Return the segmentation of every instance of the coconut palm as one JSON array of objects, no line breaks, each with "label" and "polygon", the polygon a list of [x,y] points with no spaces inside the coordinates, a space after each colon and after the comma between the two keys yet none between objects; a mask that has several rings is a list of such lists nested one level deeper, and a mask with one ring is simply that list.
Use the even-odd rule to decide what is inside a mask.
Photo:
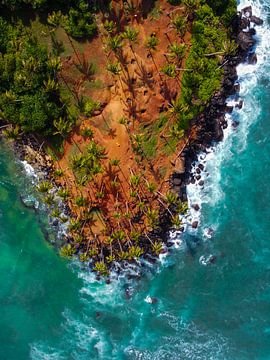
[{"label": "coconut palm", "polygon": [[66,245],[62,247],[61,247],[60,251],[60,255],[63,257],[71,258],[75,253],[76,251],[74,247],[71,244],[67,244],[69,245]]},{"label": "coconut palm", "polygon": [[169,48],[170,53],[168,54],[169,58],[173,60],[177,60],[179,62],[184,58],[186,51],[186,45],[184,44],[180,44],[174,43],[170,45]]},{"label": "coconut palm", "polygon": [[179,216],[180,215],[177,215],[173,217],[172,222],[173,227],[177,230],[179,230],[181,228],[182,224],[182,222]]},{"label": "coconut palm", "polygon": [[175,78],[177,75],[177,69],[175,64],[170,63],[165,65],[164,65],[161,70],[161,72],[165,74],[167,76],[171,78]]},{"label": "coconut palm", "polygon": [[152,244],[151,248],[152,252],[156,255],[158,256],[162,251],[163,249],[163,244],[160,242],[156,241]]},{"label": "coconut palm", "polygon": [[182,16],[179,13],[172,18],[172,25],[176,30],[178,34],[182,37],[183,37],[186,31],[187,23],[187,18]]},{"label": "coconut palm", "polygon": [[130,27],[126,27],[124,32],[122,33],[122,37],[125,39],[127,39],[132,50],[132,44],[136,43],[138,38],[139,31],[136,29]]},{"label": "coconut palm", "polygon": [[122,40],[122,39],[121,35],[118,35],[118,34],[114,36],[109,38],[107,44],[110,50],[112,50],[116,55],[120,53],[121,50],[123,45]]},{"label": "coconut palm", "polygon": [[85,252],[85,253],[80,254],[79,258],[81,262],[85,262],[89,260],[89,254]]},{"label": "coconut palm", "polygon": [[49,93],[51,92],[55,92],[59,89],[59,85],[56,80],[49,78],[49,79],[43,82],[45,91]]},{"label": "coconut palm", "polygon": [[60,197],[65,201],[69,198],[70,194],[69,190],[65,188],[60,188],[62,189],[59,189],[57,193],[59,197]]},{"label": "coconut palm", "polygon": [[48,191],[52,189],[53,186],[51,182],[47,181],[43,181],[39,183],[37,187],[38,191],[42,193],[48,193]]},{"label": "coconut palm", "polygon": [[147,49],[152,50],[156,50],[157,45],[158,47],[159,41],[159,40],[155,34],[153,34],[147,38],[145,45]]},{"label": "coconut palm", "polygon": [[20,129],[19,125],[14,126],[16,127],[10,126],[6,127],[2,132],[3,136],[8,140],[14,141],[19,139],[21,134],[20,133]]},{"label": "coconut palm", "polygon": [[104,23],[103,24],[104,28],[110,35],[114,33],[115,29],[115,24],[111,19],[111,21],[107,19],[106,19]]},{"label": "coconut palm", "polygon": [[153,228],[157,226],[158,222],[158,217],[159,215],[158,210],[154,209],[148,208],[146,214],[146,215],[148,222],[149,226]]},{"label": "coconut palm", "polygon": [[94,268],[92,268],[102,276],[107,276],[109,273],[108,269],[106,265],[103,261],[99,261],[101,262],[96,262]]},{"label": "coconut palm", "polygon": [[57,131],[54,132],[54,135],[60,134],[63,138],[66,138],[71,131],[72,131],[73,125],[70,121],[66,120],[61,117],[58,117],[60,118],[54,120],[53,124]]},{"label": "coconut palm", "polygon": [[55,203],[55,199],[53,194],[49,194],[44,198],[44,202],[49,206],[53,206]]},{"label": "coconut palm", "polygon": [[138,246],[131,246],[128,251],[129,255],[129,258],[132,259],[134,258],[137,259],[142,256],[144,252],[143,249]]},{"label": "coconut palm", "polygon": [[141,179],[140,175],[131,175],[130,178],[130,183],[133,188],[138,188],[139,184],[140,184],[140,177]]}]

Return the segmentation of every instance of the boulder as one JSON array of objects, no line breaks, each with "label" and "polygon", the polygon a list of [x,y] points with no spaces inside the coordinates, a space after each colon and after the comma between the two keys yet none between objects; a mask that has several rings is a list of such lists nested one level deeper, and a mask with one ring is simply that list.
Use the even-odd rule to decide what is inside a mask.
[{"label": "boulder", "polygon": [[246,52],[252,47],[253,47],[256,41],[255,40],[250,33],[251,32],[245,32],[241,31],[238,35],[237,40],[237,42],[241,49],[245,52]]},{"label": "boulder", "polygon": [[257,25],[261,25],[263,24],[263,20],[258,17],[254,16],[251,16],[250,18],[250,22],[252,22]]},{"label": "boulder", "polygon": [[244,8],[241,10],[241,12],[244,16],[248,18],[248,17],[252,17],[252,6],[248,6]]}]

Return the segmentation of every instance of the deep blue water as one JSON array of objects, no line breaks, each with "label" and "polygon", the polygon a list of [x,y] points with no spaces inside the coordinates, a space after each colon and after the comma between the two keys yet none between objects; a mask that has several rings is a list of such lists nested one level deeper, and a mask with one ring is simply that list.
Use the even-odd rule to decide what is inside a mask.
[{"label": "deep blue water", "polygon": [[[270,1],[252,1],[265,21],[265,25],[258,33],[258,64],[254,66],[242,66],[238,69],[241,86],[240,96],[245,100],[243,110],[234,110],[231,121],[236,119],[240,122],[236,131],[229,127],[224,142],[218,145],[204,160],[207,173],[204,188],[189,187],[190,202],[198,201],[201,205],[200,226],[197,232],[187,231],[179,246],[159,267],[147,272],[140,281],[129,281],[124,278],[107,285],[97,282],[93,275],[60,258],[53,247],[46,243],[39,215],[21,205],[19,195],[27,193],[30,180],[23,176],[21,168],[16,164],[9,151],[1,144],[0,175],[0,303],[1,307],[0,326],[0,360],[48,359],[52,360],[117,359],[165,359],[227,359],[270,359],[270,143],[270,35],[268,19]],[[148,296],[158,298],[156,305],[146,301]],[[208,256],[216,256],[216,262],[212,264],[207,263]],[[128,300],[126,294],[127,287],[131,296]],[[242,6],[250,3],[242,1]]]}]

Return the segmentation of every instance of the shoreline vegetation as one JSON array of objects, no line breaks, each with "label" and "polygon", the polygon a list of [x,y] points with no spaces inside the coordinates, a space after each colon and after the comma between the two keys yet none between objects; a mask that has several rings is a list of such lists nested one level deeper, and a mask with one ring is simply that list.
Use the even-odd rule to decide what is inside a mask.
[{"label": "shoreline vegetation", "polygon": [[[4,15],[0,19],[1,53],[0,64],[1,72],[0,101],[1,131],[4,137],[13,142],[15,151],[21,160],[26,160],[42,174],[37,189],[43,196],[55,224],[68,222],[69,233],[64,239],[59,254],[69,258],[76,256],[100,275],[107,276],[116,262],[133,262],[142,257],[154,263],[158,255],[168,251],[170,231],[185,231],[179,215],[184,215],[188,209],[186,187],[189,181],[196,181],[189,174],[199,152],[204,151],[214,142],[221,141],[227,124],[225,114],[233,110],[225,104],[228,96],[238,93],[236,66],[245,61],[256,63],[254,50],[256,29],[249,24],[262,25],[262,20],[252,15],[251,6],[238,13],[235,0],[220,1],[194,0],[124,1],[99,1],[90,5],[84,1],[69,1],[64,5],[60,0],[55,6],[46,0],[32,2],[32,8],[23,1],[6,1],[1,5]],[[60,199],[64,204],[64,213],[57,207]],[[199,223],[193,222],[191,226],[195,229]],[[199,210],[197,204],[191,204],[195,209]]]}]

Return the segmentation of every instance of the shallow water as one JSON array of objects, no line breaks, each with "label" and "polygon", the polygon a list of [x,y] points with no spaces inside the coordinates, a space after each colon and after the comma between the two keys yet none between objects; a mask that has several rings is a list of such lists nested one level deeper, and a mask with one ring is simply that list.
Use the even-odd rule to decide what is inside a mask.
[{"label": "shallow water", "polygon": [[[205,177],[205,188],[188,187],[190,201],[201,203],[200,226],[197,232],[188,231],[179,248],[158,267],[148,270],[140,281],[121,279],[109,285],[97,282],[93,275],[59,258],[54,248],[45,241],[44,219],[31,210],[24,208],[19,199],[20,194],[28,193],[29,179],[22,176],[22,170],[14,161],[10,152],[1,145],[0,176],[0,303],[2,311],[0,319],[0,360],[43,359],[135,359],[215,359],[270,359],[270,190],[270,140],[270,52],[268,43],[270,36],[268,25],[270,1],[254,1],[253,3],[266,22],[264,27],[258,31],[258,64],[252,67],[240,66],[238,70],[241,84],[241,96],[244,100],[243,110],[233,112],[231,121],[237,119],[240,123],[236,131],[229,127],[224,142],[218,145],[205,159],[205,166],[210,175]],[[216,263],[206,265],[210,255],[216,256]],[[147,302],[148,296],[158,298],[156,305]],[[243,0],[241,7],[251,3]],[[209,227],[214,231],[209,235]],[[126,298],[127,290],[131,298]]]}]

